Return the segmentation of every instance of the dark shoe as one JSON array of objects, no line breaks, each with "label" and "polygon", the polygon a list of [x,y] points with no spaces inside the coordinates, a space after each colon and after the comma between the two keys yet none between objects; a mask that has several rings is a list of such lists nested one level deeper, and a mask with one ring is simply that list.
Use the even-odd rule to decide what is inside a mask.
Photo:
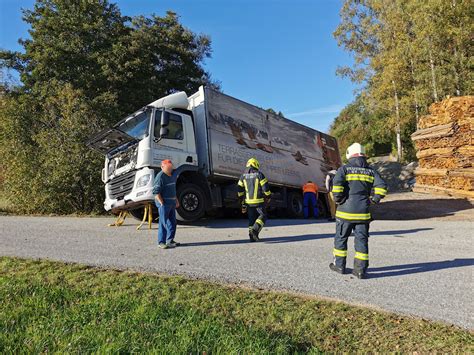
[{"label": "dark shoe", "polygon": [[169,246],[173,247],[177,247],[181,245],[181,243],[177,242],[175,242],[174,240],[170,242],[169,245]]},{"label": "dark shoe", "polygon": [[329,264],[329,266],[331,270],[340,274],[344,274],[345,272],[345,268],[341,268],[337,267],[334,263]]},{"label": "dark shoe", "polygon": [[330,222],[334,222],[337,220],[334,218],[328,218],[327,221]]},{"label": "dark shoe", "polygon": [[365,279],[366,277],[365,273],[361,271],[355,270],[355,268],[352,272],[352,274],[358,278],[359,279]]},{"label": "dark shoe", "polygon": [[250,232],[249,230],[249,238],[251,242],[255,242],[258,241],[258,235],[257,237],[255,233],[252,229]]},{"label": "dark shoe", "polygon": [[163,243],[159,243],[159,248],[164,249],[168,249],[169,247],[167,244]]}]

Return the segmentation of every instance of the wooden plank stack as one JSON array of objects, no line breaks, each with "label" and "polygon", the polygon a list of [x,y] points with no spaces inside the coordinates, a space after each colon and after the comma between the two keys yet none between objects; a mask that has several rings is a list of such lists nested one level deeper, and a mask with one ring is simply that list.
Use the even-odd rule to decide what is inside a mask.
[{"label": "wooden plank stack", "polygon": [[454,196],[474,198],[474,96],[462,96],[449,98],[431,105],[429,109],[430,114],[424,116],[420,118],[418,130],[413,133],[411,137],[415,144],[419,166],[415,172],[416,178],[415,192],[436,193],[442,193]]}]

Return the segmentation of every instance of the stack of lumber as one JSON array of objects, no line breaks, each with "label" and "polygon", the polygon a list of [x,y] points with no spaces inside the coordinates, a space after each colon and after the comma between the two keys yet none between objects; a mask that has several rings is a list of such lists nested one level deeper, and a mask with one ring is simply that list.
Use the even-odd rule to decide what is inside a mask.
[{"label": "stack of lumber", "polygon": [[419,166],[416,170],[416,185],[413,191],[431,193],[444,193],[449,195],[474,198],[474,142],[473,138],[474,128],[474,96],[465,96],[449,98],[431,105],[429,111],[431,113],[420,118],[418,130],[413,133],[411,137],[415,144]]}]

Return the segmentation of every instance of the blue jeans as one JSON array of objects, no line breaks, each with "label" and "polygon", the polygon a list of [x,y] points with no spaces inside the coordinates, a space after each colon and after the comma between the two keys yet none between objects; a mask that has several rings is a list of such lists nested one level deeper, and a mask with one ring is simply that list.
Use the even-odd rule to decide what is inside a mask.
[{"label": "blue jeans", "polygon": [[303,203],[304,207],[304,218],[308,218],[309,216],[309,205],[312,205],[314,217],[317,218],[318,214],[318,208],[317,203],[316,194],[315,194],[311,192],[308,192],[304,193],[304,199]]},{"label": "blue jeans", "polygon": [[175,206],[166,206],[162,205],[158,202],[156,202],[157,208],[158,206],[159,216],[158,241],[158,243],[169,243],[174,240],[176,229],[177,222],[176,219],[176,210]]}]

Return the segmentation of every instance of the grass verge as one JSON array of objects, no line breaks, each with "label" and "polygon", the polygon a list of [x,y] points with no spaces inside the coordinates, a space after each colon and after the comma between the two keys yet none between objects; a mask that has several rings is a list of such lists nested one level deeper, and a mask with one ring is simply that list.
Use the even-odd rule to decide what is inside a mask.
[{"label": "grass verge", "polygon": [[469,332],[453,326],[411,318],[325,300],[310,299],[284,293],[250,290],[172,276],[164,276],[123,271],[107,270],[79,265],[47,261],[1,257],[0,265],[0,353],[37,352],[132,352],[152,351],[163,353],[281,353],[307,351],[316,353],[331,351],[363,351],[474,352],[474,336]]}]

